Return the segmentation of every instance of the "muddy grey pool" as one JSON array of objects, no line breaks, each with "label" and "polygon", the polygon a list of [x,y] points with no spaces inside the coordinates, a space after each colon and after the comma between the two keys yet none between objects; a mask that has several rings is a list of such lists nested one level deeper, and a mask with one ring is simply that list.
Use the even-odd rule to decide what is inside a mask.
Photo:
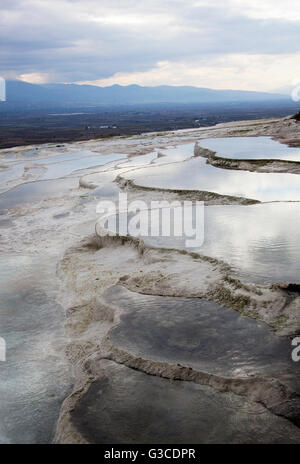
[{"label": "muddy grey pool", "polygon": [[146,443],[150,444],[225,443],[299,443],[300,435],[298,429],[286,420],[274,415],[239,396],[229,393],[218,394],[213,388],[179,380],[171,380],[146,374],[107,360],[102,360],[99,364],[100,378],[90,385],[84,395],[77,403],[70,413],[70,420],[88,443],[113,444],[131,444]]},{"label": "muddy grey pool", "polygon": [[288,337],[277,337],[267,325],[256,320],[241,315],[237,312],[205,299],[145,295],[132,292],[120,286],[114,286],[107,290],[104,295],[105,301],[123,311],[118,325],[110,331],[109,336],[114,346],[130,353],[137,357],[171,363],[179,363],[185,366],[212,374],[228,377],[243,377],[251,375],[256,375],[282,378],[287,377],[294,386],[300,392],[299,366],[295,366],[290,355],[290,341]]},{"label": "muddy grey pool", "polygon": [[[244,395],[239,396],[226,389],[220,394],[212,387],[213,382],[180,381],[180,370],[186,369],[192,376],[202,370],[208,375],[217,375],[220,383],[226,382],[225,377],[243,378],[247,382],[256,377],[264,389],[268,377],[285,382],[298,391],[300,385],[297,371],[289,357],[289,339],[275,336],[267,326],[205,299],[164,297],[137,294],[118,285],[105,290],[104,302],[121,312],[120,320],[108,334],[109,342],[127,363],[115,362],[111,359],[96,358],[91,362],[98,373],[98,378],[89,384],[70,413],[72,423],[88,443],[195,443],[246,443],[258,442],[279,443],[293,443],[299,440],[299,430],[283,417],[276,416]],[[160,375],[148,375],[140,368],[129,368],[135,359],[137,367],[143,365],[151,372],[151,366],[157,366]],[[168,377],[168,369],[174,368],[176,373]],[[296,410],[299,402],[296,398],[291,402]]]}]

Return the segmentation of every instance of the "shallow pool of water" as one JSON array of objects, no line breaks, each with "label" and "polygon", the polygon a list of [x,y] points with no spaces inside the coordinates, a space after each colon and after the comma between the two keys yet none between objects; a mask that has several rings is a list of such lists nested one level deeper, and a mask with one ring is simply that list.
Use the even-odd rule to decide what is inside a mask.
[{"label": "shallow pool of water", "polygon": [[12,254],[7,255],[3,254],[0,259],[0,336],[6,340],[6,361],[0,363],[0,443],[50,443],[53,437],[56,423],[62,402],[70,390],[72,382],[69,366],[64,356],[64,312],[56,301],[57,287],[55,274],[56,268],[56,260],[48,256],[47,257]]},{"label": "shallow pool of water", "polygon": [[261,173],[239,171],[222,169],[206,164],[206,158],[199,157],[186,161],[161,166],[147,167],[125,173],[124,177],[134,180],[136,184],[148,187],[155,188],[207,191],[219,194],[252,199],[264,202],[275,201],[300,201],[300,176],[295,174]]},{"label": "shallow pool of water", "polygon": [[285,283],[292,282],[300,283],[300,203],[277,203],[273,204],[246,206],[214,206],[205,208],[205,226],[204,243],[200,249],[201,253],[221,259],[232,265],[234,269],[249,280],[259,283],[281,282]]},{"label": "shallow pool of water", "polygon": [[[127,155],[118,154],[102,155],[100,154],[91,156],[91,154],[87,155],[83,155],[77,159],[80,153],[76,153],[76,158],[70,158],[62,162],[56,162],[50,158],[46,164],[47,171],[40,177],[41,180],[48,179],[54,179],[62,177],[67,176],[77,171],[87,169],[93,167],[97,170],[97,168],[108,164],[114,162],[127,158]],[[45,160],[41,160],[40,163],[42,166]]]},{"label": "shallow pool of water", "polygon": [[78,179],[74,178],[67,178],[63,179],[48,180],[25,183],[20,185],[0,195],[0,210],[8,209],[13,207],[42,200],[52,197],[58,197],[70,191],[68,190],[78,187]]},{"label": "shallow pool of water", "polygon": [[13,163],[5,163],[6,169],[1,169],[0,172],[0,191],[6,190],[10,182],[16,181],[21,178],[24,174],[24,168],[29,164],[25,162],[15,162]]},{"label": "shallow pool of water", "polygon": [[300,148],[289,147],[274,140],[270,137],[231,137],[227,138],[211,138],[199,141],[200,146],[216,152],[217,156],[234,159],[276,159],[294,161],[300,161]]},{"label": "shallow pool of water", "polygon": [[[36,179],[43,180],[57,179],[75,174],[79,171],[93,168],[97,170],[104,166],[118,163],[127,158],[127,154],[120,154],[116,153],[104,155],[87,150],[80,150],[76,151],[71,151],[63,154],[54,152],[50,157],[48,152],[46,156],[35,160],[21,161],[6,161],[4,164],[5,168],[0,169],[0,191],[4,192],[15,186],[24,182]],[[36,153],[42,154],[41,150]]]},{"label": "shallow pool of water", "polygon": [[156,163],[160,164],[164,163],[173,162],[183,161],[188,159],[194,156],[194,143],[188,143],[190,144],[186,144],[175,146],[170,146],[169,148],[165,149],[158,150],[158,154],[164,155],[160,157],[160,155],[156,161]]},{"label": "shallow pool of water", "polygon": [[185,382],[149,375],[108,360],[101,360],[99,364],[100,378],[92,383],[70,413],[71,421],[88,443],[111,444],[115,443],[134,444],[140,443],[157,444],[173,444],[244,443],[299,443],[300,430],[286,420],[252,404],[244,398],[230,393],[219,393],[212,388],[191,382]]},{"label": "shallow pool of water", "polygon": [[105,301],[123,311],[119,324],[109,332],[109,337],[115,347],[130,353],[136,357],[174,364],[179,363],[184,366],[224,377],[244,377],[248,375],[260,375],[274,377],[287,376],[294,379],[295,388],[300,388],[299,376],[299,369],[292,360],[290,355],[291,349],[290,340],[286,337],[279,337],[274,334],[267,325],[256,320],[241,315],[237,312],[220,305],[214,302],[198,298],[187,298],[145,295],[132,292],[120,286],[113,286],[104,293]]},{"label": "shallow pool of water", "polygon": [[[232,205],[218,206],[209,206],[204,208],[204,219],[200,218],[201,228],[199,236],[201,242],[203,229],[203,243],[194,247],[187,246],[187,239],[194,239],[196,235],[190,236],[184,232],[184,224],[195,224],[195,209],[183,211],[185,216],[170,214],[170,236],[162,236],[162,216],[160,216],[160,229],[153,228],[153,223],[158,220],[148,212],[144,215],[138,215],[139,222],[131,223],[132,214],[127,215],[122,213],[116,217],[116,224],[112,220],[108,226],[113,232],[121,224],[122,228],[117,231],[128,231],[131,235],[140,236],[147,244],[157,247],[175,248],[198,252],[227,262],[238,276],[255,283],[288,283],[292,282],[300,283],[300,203],[271,203],[247,206]],[[177,236],[174,232],[174,221],[181,232]],[[154,229],[159,230],[159,236],[152,235]]]}]

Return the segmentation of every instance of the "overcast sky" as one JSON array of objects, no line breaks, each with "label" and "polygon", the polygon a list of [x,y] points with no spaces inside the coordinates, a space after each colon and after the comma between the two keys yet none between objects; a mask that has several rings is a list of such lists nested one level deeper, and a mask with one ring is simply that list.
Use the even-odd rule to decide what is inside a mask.
[{"label": "overcast sky", "polygon": [[176,85],[194,85],[199,87],[226,88],[268,91],[300,83],[300,0],[92,0],[0,0],[0,75],[6,78],[15,78],[35,83],[58,82],[87,82],[97,85],[126,84],[155,85],[165,84]]}]

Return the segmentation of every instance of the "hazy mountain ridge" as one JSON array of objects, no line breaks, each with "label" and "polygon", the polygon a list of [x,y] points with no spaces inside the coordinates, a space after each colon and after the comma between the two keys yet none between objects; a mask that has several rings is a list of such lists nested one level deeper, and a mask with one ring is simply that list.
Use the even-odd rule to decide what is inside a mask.
[{"label": "hazy mountain ridge", "polygon": [[189,86],[167,86],[145,87],[137,85],[121,86],[116,84],[108,87],[100,87],[89,85],[65,84],[46,84],[42,85],[32,84],[20,81],[7,81],[6,85],[7,91],[7,102],[18,104],[45,104],[49,103],[70,104],[117,105],[147,103],[209,103],[232,102],[251,102],[282,100],[287,100],[287,95],[274,94],[262,92],[233,90],[217,90],[206,88],[200,88]]}]

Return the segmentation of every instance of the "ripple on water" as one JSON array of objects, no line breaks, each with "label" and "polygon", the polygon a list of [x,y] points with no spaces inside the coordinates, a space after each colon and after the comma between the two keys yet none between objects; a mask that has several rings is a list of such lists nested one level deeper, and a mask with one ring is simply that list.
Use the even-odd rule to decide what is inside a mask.
[{"label": "ripple on water", "polygon": [[125,312],[121,317],[120,323],[110,331],[109,336],[114,346],[132,354],[136,357],[175,364],[179,363],[187,367],[225,377],[243,377],[249,375],[255,375],[279,378],[287,378],[300,391],[299,368],[291,359],[291,349],[290,340],[286,337],[279,337],[274,334],[267,325],[256,320],[243,316],[237,312],[205,299],[144,295],[132,292],[120,286],[116,286],[107,290],[104,295],[106,302],[119,308]]}]

